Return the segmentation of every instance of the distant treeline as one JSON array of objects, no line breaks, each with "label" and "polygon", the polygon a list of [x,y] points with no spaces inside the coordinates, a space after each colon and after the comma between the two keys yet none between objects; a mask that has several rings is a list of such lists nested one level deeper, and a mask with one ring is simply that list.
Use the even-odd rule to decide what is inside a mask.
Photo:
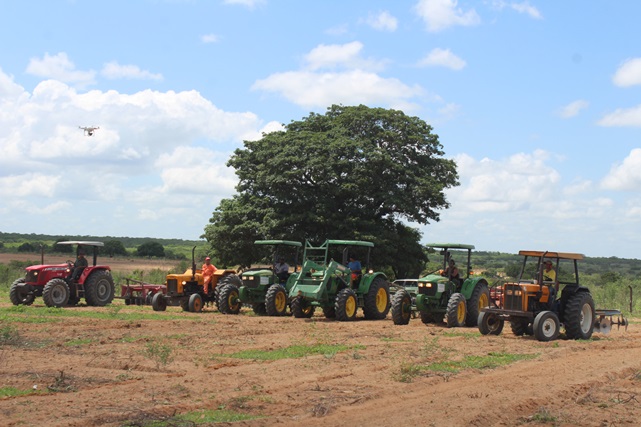
[{"label": "distant treeline", "polygon": [[0,242],[6,243],[36,242],[40,241],[47,242],[53,242],[61,240],[72,240],[99,241],[103,242],[111,240],[118,240],[126,247],[133,248],[150,241],[154,241],[160,243],[164,246],[179,245],[201,245],[205,243],[203,240],[199,240],[167,239],[148,237],[122,237],[106,236],[74,235],[50,235],[31,233],[32,234],[10,233],[0,232]]}]

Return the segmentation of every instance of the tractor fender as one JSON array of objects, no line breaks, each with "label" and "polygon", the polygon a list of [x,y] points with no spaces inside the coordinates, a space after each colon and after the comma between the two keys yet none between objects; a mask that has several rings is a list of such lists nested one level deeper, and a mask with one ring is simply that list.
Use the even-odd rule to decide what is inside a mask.
[{"label": "tractor fender", "polygon": [[88,277],[95,271],[100,271],[105,270],[111,273],[111,270],[109,266],[87,266],[89,267],[85,267],[80,276],[78,279],[78,283],[80,283],[84,284]]},{"label": "tractor fender", "polygon": [[369,290],[372,283],[376,278],[381,277],[387,282],[387,276],[381,272],[377,272],[372,274],[366,274],[362,275],[359,285],[358,290],[358,294],[366,294]]},{"label": "tractor fender", "polygon": [[472,296],[472,294],[479,283],[484,284],[489,287],[488,283],[485,278],[481,277],[470,278],[466,279],[461,288],[461,292],[467,300]]}]

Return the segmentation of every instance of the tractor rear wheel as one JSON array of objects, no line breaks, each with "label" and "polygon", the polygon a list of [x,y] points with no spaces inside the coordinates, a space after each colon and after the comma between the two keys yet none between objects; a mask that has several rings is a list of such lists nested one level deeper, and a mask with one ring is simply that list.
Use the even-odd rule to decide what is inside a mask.
[{"label": "tractor rear wheel", "polygon": [[343,288],[338,294],[336,298],[335,305],[336,319],[340,321],[350,321],[355,320],[358,306],[356,293],[352,289],[348,288]]},{"label": "tractor rear wheel", "polygon": [[30,305],[34,302],[35,298],[33,293],[23,291],[22,284],[26,282],[24,278],[21,278],[14,281],[11,286],[9,295],[11,302],[15,305]]},{"label": "tractor rear wheel", "polygon": [[282,316],[286,315],[288,305],[286,300],[288,299],[286,289],[282,285],[278,284],[272,284],[268,289],[266,293],[265,300],[265,306],[267,315],[272,316]]},{"label": "tractor rear wheel", "polygon": [[500,318],[497,314],[485,311],[484,311],[479,314],[477,323],[479,330],[482,335],[500,335],[501,332],[504,326],[504,320]]},{"label": "tractor rear wheel", "polygon": [[489,307],[490,303],[490,295],[488,285],[482,282],[478,282],[474,289],[467,304],[467,309],[466,326],[477,326],[478,317],[481,309]]},{"label": "tractor rear wheel", "polygon": [[420,311],[420,315],[422,323],[427,324],[435,322],[435,318],[433,314],[430,312],[424,311]]},{"label": "tractor rear wheel", "polygon": [[336,317],[336,311],[335,306],[327,306],[322,308],[325,318],[330,319],[335,319]]},{"label": "tractor rear wheel", "polygon": [[515,336],[532,335],[533,332],[530,324],[529,323],[528,319],[517,319],[512,321],[511,319],[510,324],[512,332]]},{"label": "tractor rear wheel", "polygon": [[85,299],[88,305],[93,306],[105,306],[109,304],[113,301],[115,290],[112,275],[106,270],[99,270],[91,273],[84,283]]},{"label": "tractor rear wheel", "polygon": [[179,302],[180,305],[183,311],[189,311],[189,300],[185,298],[181,298]]},{"label": "tractor rear wheel", "polygon": [[152,299],[152,307],[154,311],[165,311],[167,307],[167,302],[165,296],[162,292],[155,293]]},{"label": "tractor rear wheel", "polygon": [[253,305],[252,303],[252,308],[255,314],[259,316],[263,316],[267,314],[266,308],[266,304],[264,303],[254,303]]},{"label": "tractor rear wheel", "polygon": [[392,314],[392,318],[395,325],[407,325],[410,320],[412,312],[411,307],[411,298],[409,293],[404,289],[399,289],[394,295],[392,299],[392,305],[391,310]]},{"label": "tractor rear wheel", "polygon": [[533,325],[534,335],[537,340],[547,342],[555,339],[559,337],[560,324],[558,316],[554,312],[548,311],[542,311],[535,317]]},{"label": "tractor rear wheel", "polygon": [[199,294],[195,293],[196,294],[192,294],[189,298],[188,304],[188,308],[190,312],[195,312],[197,313],[202,311],[203,306],[203,302],[202,298]]},{"label": "tractor rear wheel", "polygon": [[589,339],[594,331],[595,315],[594,301],[590,293],[584,292],[580,292],[571,296],[567,301],[564,312],[564,324],[567,339]]},{"label": "tractor rear wheel", "polygon": [[295,318],[310,318],[314,315],[315,307],[307,302],[304,298],[299,296],[294,298],[291,303],[291,311]]},{"label": "tractor rear wheel", "polygon": [[379,276],[374,279],[370,285],[368,292],[364,297],[364,305],[363,310],[365,319],[376,320],[384,319],[389,312],[391,304],[390,303],[390,298],[389,285],[385,279]]},{"label": "tractor rear wheel", "polygon": [[48,307],[62,307],[66,305],[69,299],[70,292],[68,284],[62,279],[58,278],[54,279],[51,279],[44,287],[42,296],[45,303]]},{"label": "tractor rear wheel", "polygon": [[219,296],[218,307],[220,312],[224,314],[238,314],[242,305],[239,298],[239,292],[238,287],[233,284],[226,284],[221,288],[219,292]]},{"label": "tractor rear wheel", "polygon": [[460,293],[453,293],[449,300],[446,311],[446,323],[448,328],[457,327],[461,327],[465,326],[466,312],[467,312],[466,305],[466,301],[464,296]]}]

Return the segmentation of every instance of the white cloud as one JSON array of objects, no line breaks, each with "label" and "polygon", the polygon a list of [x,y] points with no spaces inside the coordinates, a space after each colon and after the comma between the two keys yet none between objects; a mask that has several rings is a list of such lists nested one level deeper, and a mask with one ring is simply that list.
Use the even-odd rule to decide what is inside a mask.
[{"label": "white cloud", "polygon": [[10,76],[4,73],[0,66],[0,99],[5,98],[14,98],[19,96],[24,93],[24,88],[14,82],[13,76]]},{"label": "white cloud", "polygon": [[626,60],[618,69],[613,77],[613,83],[617,86],[623,87],[627,87],[635,85],[641,85],[641,58],[634,58]]},{"label": "white cloud", "polygon": [[441,66],[455,70],[461,70],[466,66],[466,62],[454,54],[448,49],[434,48],[426,57],[419,61],[419,66]]},{"label": "white cloud", "polygon": [[641,126],[641,105],[626,109],[620,108],[611,113],[607,114],[597,122],[599,125],[609,127],[619,127],[628,126],[637,127]]},{"label": "white cloud", "polygon": [[225,4],[234,5],[240,5],[245,7],[251,10],[257,7],[266,3],[266,0],[223,0],[224,5]]},{"label": "white cloud", "polygon": [[480,18],[474,9],[464,11],[457,7],[458,2],[455,0],[419,0],[414,8],[416,12],[425,22],[428,31],[433,32],[441,31],[455,25],[466,26],[472,26],[480,23]]},{"label": "white cloud", "polygon": [[375,15],[371,13],[366,20],[367,24],[373,28],[380,31],[387,31],[392,32],[396,30],[398,25],[398,19],[392,15],[388,11],[384,11]]},{"label": "white cloud", "polygon": [[132,79],[157,80],[158,81],[163,79],[162,74],[154,73],[145,70],[141,70],[138,66],[132,65],[120,65],[115,61],[106,63],[101,71],[101,75],[108,79],[121,79],[119,78]]},{"label": "white cloud", "polygon": [[569,118],[577,116],[581,110],[585,109],[589,106],[589,102],[584,100],[576,100],[567,105],[563,107],[559,110],[558,115],[562,118]]},{"label": "white cloud", "polygon": [[621,164],[614,165],[606,177],[602,180],[601,185],[603,188],[613,190],[627,190],[638,191],[641,187],[641,148],[634,148],[630,153],[623,161]]},{"label": "white cloud", "polygon": [[46,53],[43,59],[35,58],[31,58],[26,70],[27,73],[40,77],[55,79],[65,83],[69,83],[81,88],[95,83],[95,71],[81,71],[75,70],[75,64],[70,61],[66,53],[61,52],[52,56]]},{"label": "white cloud", "polygon": [[215,34],[209,33],[211,34],[206,34],[201,36],[201,40],[202,42],[207,44],[212,43],[216,43],[219,41],[219,37]]},{"label": "white cloud", "polygon": [[510,6],[512,9],[520,13],[524,13],[535,19],[542,19],[543,17],[539,10],[535,7],[529,4],[529,2],[523,2],[521,3],[511,3]]},{"label": "white cloud", "polygon": [[422,94],[422,89],[417,86],[409,86],[394,78],[382,78],[376,74],[358,70],[339,73],[315,73],[304,71],[283,72],[274,74],[253,84],[251,89],[279,93],[289,101],[306,108],[323,107],[333,104],[340,103],[348,105],[356,104],[377,105],[397,105],[409,103],[409,100]]},{"label": "white cloud", "polygon": [[377,61],[364,59],[360,55],[363,49],[363,43],[356,41],[340,45],[325,45],[321,44],[313,49],[304,57],[307,69],[316,70],[323,68],[354,68],[374,70],[383,68],[384,61]]}]

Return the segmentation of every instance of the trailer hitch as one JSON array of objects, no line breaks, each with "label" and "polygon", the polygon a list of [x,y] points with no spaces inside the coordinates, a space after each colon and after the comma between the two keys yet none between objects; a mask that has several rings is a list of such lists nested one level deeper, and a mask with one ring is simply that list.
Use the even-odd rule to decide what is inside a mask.
[{"label": "trailer hitch", "polygon": [[[604,310],[595,310],[596,318],[594,326],[594,331],[599,333],[608,334],[611,330],[613,325],[617,325],[617,330],[623,326],[626,332],[629,322],[622,314],[620,310],[614,310],[606,309]],[[613,317],[616,316],[616,319]]]}]

